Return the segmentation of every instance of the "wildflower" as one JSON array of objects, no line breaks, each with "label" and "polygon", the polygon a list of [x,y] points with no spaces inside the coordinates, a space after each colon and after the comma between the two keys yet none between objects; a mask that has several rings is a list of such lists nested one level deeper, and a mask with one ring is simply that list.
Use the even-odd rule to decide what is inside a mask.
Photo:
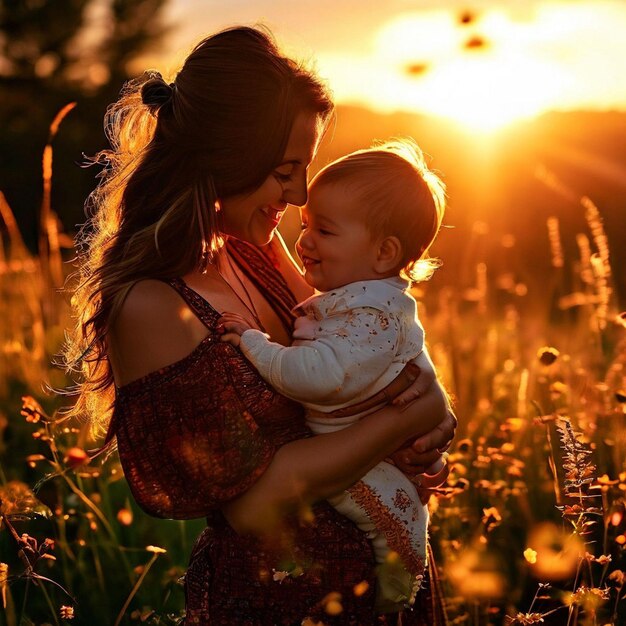
[{"label": "wildflower", "polygon": [[[571,423],[566,419],[560,419],[557,425],[563,451],[563,467],[565,471],[564,491],[567,496],[578,497],[582,489],[595,481],[596,466],[590,460],[592,453],[590,446],[583,442],[580,434],[572,428]],[[585,504],[584,509],[585,513],[593,513],[598,512]]]},{"label": "wildflower", "polygon": [[25,459],[30,468],[35,468],[38,461],[42,461],[47,460],[45,456],[40,454],[35,454],[31,455],[28,455]]},{"label": "wildflower", "polygon": [[72,447],[66,452],[66,456],[64,457],[64,461],[66,465],[73,469],[89,462],[90,459],[86,452],[81,448],[76,447]]},{"label": "wildflower", "polygon": [[618,509],[613,511],[610,518],[610,524],[615,527],[619,526],[623,518],[623,510]]},{"label": "wildflower", "polygon": [[285,571],[280,571],[273,570],[273,580],[277,582],[282,583],[283,580],[289,577],[289,572]]},{"label": "wildflower", "polygon": [[620,588],[623,586],[626,579],[626,573],[621,570],[614,570],[608,577],[609,580],[615,581],[617,586]]},{"label": "wildflower", "polygon": [[51,421],[51,419],[46,413],[38,402],[31,396],[22,396],[22,404],[21,414],[25,417],[27,422],[36,423],[42,420],[47,421]]},{"label": "wildflower", "polygon": [[449,564],[449,570],[450,581],[459,594],[466,598],[478,599],[482,598],[492,600],[502,597],[506,590],[506,581],[502,573],[502,565],[495,554],[487,552],[483,547],[477,548],[467,548],[460,552],[455,560]]},{"label": "wildflower", "polygon": [[60,617],[63,619],[69,620],[74,619],[74,608],[70,606],[66,606],[64,605],[60,607]]},{"label": "wildflower", "polygon": [[609,599],[610,591],[608,588],[588,587],[582,584],[575,592],[571,593],[565,594],[564,599],[564,604],[569,605],[580,605],[587,611],[595,611],[604,601]]},{"label": "wildflower", "polygon": [[129,526],[133,520],[133,514],[131,510],[127,508],[123,508],[118,511],[117,515],[117,519],[119,523],[125,526]]},{"label": "wildflower", "polygon": [[472,450],[473,446],[473,443],[471,439],[463,439],[458,442],[458,443],[456,447],[459,452],[466,453]]},{"label": "wildflower", "polygon": [[508,430],[512,432],[516,432],[521,430],[525,426],[525,422],[522,418],[514,417],[510,417],[512,418],[507,418],[505,426],[507,427],[501,430]]},{"label": "wildflower", "polygon": [[568,533],[555,524],[548,522],[544,522],[533,527],[528,536],[528,544],[532,545],[537,554],[536,562],[531,564],[533,572],[537,578],[547,580],[564,580],[577,570],[579,560],[579,556],[584,554],[584,544],[580,536]]},{"label": "wildflower", "polygon": [[514,618],[508,617],[509,624],[519,624],[525,626],[532,624],[541,623],[545,622],[541,613],[523,613],[519,612]]},{"label": "wildflower", "polygon": [[399,557],[398,553],[392,550],[390,550],[387,554],[385,558],[386,562],[389,563],[395,563],[398,561]]},{"label": "wildflower", "polygon": [[502,518],[499,512],[496,507],[490,507],[488,508],[483,508],[483,514],[482,521],[486,528],[487,532],[489,532],[501,524]]},{"label": "wildflower", "polygon": [[167,552],[167,550],[156,546],[150,545],[146,546],[146,551],[151,552],[155,554],[162,554]]},{"label": "wildflower", "polygon": [[619,483],[619,479],[611,480],[610,478],[607,474],[603,474],[603,475],[598,477],[597,479],[597,483],[602,486],[610,486],[615,485]]},{"label": "wildflower", "polygon": [[340,593],[336,592],[331,592],[324,597],[321,602],[324,609],[327,614],[333,616],[340,615],[343,611],[343,607],[341,603],[342,597]]},{"label": "wildflower", "polygon": [[531,548],[527,548],[523,553],[524,557],[527,562],[531,564],[535,564],[537,561],[537,552]]},{"label": "wildflower", "polygon": [[560,353],[557,349],[552,347],[544,346],[538,350],[537,355],[539,359],[542,364],[547,366],[552,365],[556,361],[560,354]]},{"label": "wildflower", "polygon": [[359,597],[363,595],[367,592],[369,588],[369,584],[367,581],[363,580],[355,585],[353,589],[353,592],[355,596]]},{"label": "wildflower", "polygon": [[0,561],[0,596],[2,600],[2,605],[6,610],[7,602],[7,593],[8,569],[8,564]]},{"label": "wildflower", "polygon": [[552,399],[555,400],[566,393],[568,390],[568,386],[561,381],[556,381],[551,383],[549,387],[550,394]]}]

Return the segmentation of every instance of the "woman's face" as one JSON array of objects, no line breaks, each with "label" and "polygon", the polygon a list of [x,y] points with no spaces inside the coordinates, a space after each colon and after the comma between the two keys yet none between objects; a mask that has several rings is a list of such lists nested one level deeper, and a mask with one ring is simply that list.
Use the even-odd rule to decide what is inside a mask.
[{"label": "woman's face", "polygon": [[271,240],[288,204],[299,206],[305,204],[307,197],[307,170],[317,148],[320,137],[317,115],[307,112],[301,112],[295,119],[281,163],[277,166],[260,187],[251,193],[238,195],[223,199],[221,203],[223,234],[243,240],[258,246],[263,246]]}]

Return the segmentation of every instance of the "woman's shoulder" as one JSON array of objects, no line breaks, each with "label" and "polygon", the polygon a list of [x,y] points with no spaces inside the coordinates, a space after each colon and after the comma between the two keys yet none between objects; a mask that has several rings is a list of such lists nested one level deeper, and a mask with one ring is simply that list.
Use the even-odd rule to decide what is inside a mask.
[{"label": "woman's shoulder", "polygon": [[208,333],[206,326],[193,314],[184,300],[172,286],[162,280],[144,279],[133,285],[126,296],[116,317],[108,336],[111,361],[117,386],[121,386],[182,359],[195,349]]}]

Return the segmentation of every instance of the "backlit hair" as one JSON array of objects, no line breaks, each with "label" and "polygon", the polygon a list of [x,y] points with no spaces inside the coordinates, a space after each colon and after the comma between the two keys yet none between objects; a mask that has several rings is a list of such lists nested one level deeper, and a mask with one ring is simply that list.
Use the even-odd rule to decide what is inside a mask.
[{"label": "backlit hair", "polygon": [[421,150],[413,139],[394,139],[344,156],[324,167],[311,182],[311,187],[329,184],[340,184],[355,192],[367,228],[374,237],[392,235],[397,237],[402,244],[403,258],[399,272],[412,281],[427,280],[441,263],[439,259],[428,257],[428,251],[440,228],[445,210],[445,186],[441,179],[427,166]]},{"label": "backlit hair", "polygon": [[173,82],[168,84],[157,71],[127,82],[118,101],[109,107],[104,124],[112,148],[95,157],[104,167],[100,183],[87,202],[88,220],[77,238],[80,264],[72,304],[77,326],[68,336],[63,356],[66,367],[79,375],[78,400],[69,413],[89,418],[96,432],[107,426],[114,397],[113,375],[107,357],[106,336],[129,291],[137,281],[150,278],[166,280],[184,275],[196,269],[203,271],[221,245],[216,201],[257,189],[281,162],[294,121],[300,112],[315,114],[321,127],[326,124],[334,108],[328,91],[312,72],[281,54],[270,34],[257,28],[235,27],[207,37],[193,49]]}]

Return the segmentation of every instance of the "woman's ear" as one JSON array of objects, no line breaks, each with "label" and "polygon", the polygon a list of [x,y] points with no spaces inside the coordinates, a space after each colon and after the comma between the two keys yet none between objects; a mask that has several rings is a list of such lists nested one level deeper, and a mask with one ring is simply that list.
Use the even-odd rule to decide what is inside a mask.
[{"label": "woman's ear", "polygon": [[382,275],[387,275],[391,272],[395,272],[401,264],[403,259],[403,247],[397,236],[386,236],[378,243],[378,252],[374,267],[375,271]]}]

